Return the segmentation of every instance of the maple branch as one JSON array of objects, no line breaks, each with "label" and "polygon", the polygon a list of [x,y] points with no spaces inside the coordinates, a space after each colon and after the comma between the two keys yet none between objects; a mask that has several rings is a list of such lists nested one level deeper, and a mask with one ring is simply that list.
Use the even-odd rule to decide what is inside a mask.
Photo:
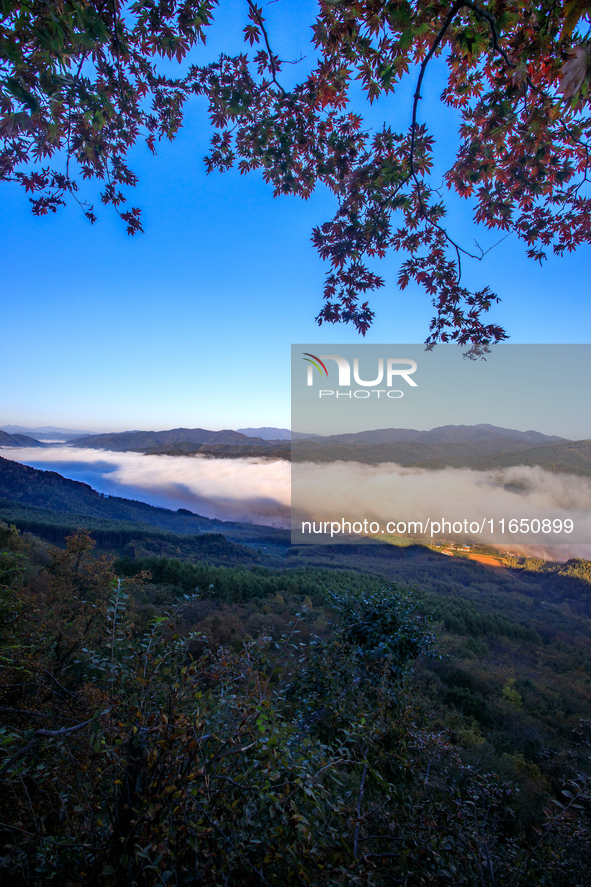
[{"label": "maple branch", "polygon": [[421,98],[420,91],[422,83],[428,64],[445,36],[457,13],[463,8],[467,8],[471,10],[479,17],[487,21],[489,25],[495,51],[503,58],[508,66],[512,68],[517,66],[509,60],[505,51],[499,46],[495,20],[487,11],[482,9],[470,0],[456,0],[439,31],[429,51],[421,65],[414,96],[411,125],[411,144],[409,158],[411,173],[414,173],[414,155],[417,120],[418,103]]},{"label": "maple branch", "polygon": [[123,97],[123,88],[121,71],[120,50],[118,34],[118,26],[119,20],[115,4],[115,0],[111,0],[111,4],[113,13],[114,37],[116,52],[117,69],[120,92],[120,101]]},{"label": "maple branch", "polygon": [[284,96],[286,92],[276,78],[277,71],[273,57],[268,35],[264,23],[264,21],[258,10],[252,0],[248,0],[249,8],[253,17],[256,21],[262,32],[269,56],[272,80]]},{"label": "maple branch", "polygon": [[461,263],[460,252],[469,257],[481,261],[485,254],[479,246],[480,255],[474,254],[459,245],[448,233],[446,229],[430,218],[428,210],[424,203],[421,192],[421,185],[414,171],[412,176],[416,186],[416,192],[423,218],[429,224],[439,231],[445,238],[450,245],[455,249],[458,260],[458,283],[461,276]]},{"label": "maple branch", "polygon": [[[409,163],[410,171],[406,181],[412,177],[416,185],[416,192],[423,216],[427,222],[438,229],[455,249],[458,261],[458,284],[461,277],[461,264],[460,251],[461,247],[449,236],[445,230],[430,218],[422,198],[420,186],[414,165],[414,156],[416,141],[417,118],[418,104],[421,98],[420,92],[424,76],[428,65],[459,10],[465,5],[464,0],[457,0],[448,14],[420,68],[416,89],[413,98],[413,104],[411,126],[411,142],[409,154]],[[461,250],[473,258],[478,258],[465,250]]]},{"label": "maple branch", "polygon": [[[66,170],[66,176],[69,182],[69,167],[71,155],[71,125],[72,103],[71,100],[68,104],[68,118],[67,141]],[[77,83],[81,72],[82,67],[87,56],[87,52],[84,52],[81,57],[76,73],[73,79],[73,85]],[[73,97],[72,90],[71,93]]]},{"label": "maple branch", "polygon": [[583,178],[576,190],[577,192],[583,184],[588,180],[587,174],[589,169],[589,162],[590,158],[589,147],[590,147],[589,143],[582,140],[582,139],[575,136],[562,118],[559,122],[562,127],[573,142],[581,147],[585,153],[585,165]]},{"label": "maple branch", "polygon": [[470,0],[456,0],[445,19],[420,67],[416,88],[413,98],[413,104],[411,124],[411,142],[409,154],[409,163],[410,171],[406,181],[410,178],[414,180],[416,187],[416,193],[422,213],[424,219],[441,233],[449,244],[454,248],[457,257],[458,275],[458,284],[462,276],[461,253],[480,261],[491,248],[485,252],[479,247],[481,255],[476,255],[461,246],[450,236],[446,230],[431,218],[423,200],[421,189],[414,163],[416,139],[418,104],[421,98],[420,92],[427,66],[440,45],[458,12],[463,8],[467,8],[471,10],[479,17],[487,21],[490,28],[494,49],[505,61],[508,66],[512,68],[517,66],[509,60],[505,51],[499,46],[495,20],[487,11],[482,9]]}]

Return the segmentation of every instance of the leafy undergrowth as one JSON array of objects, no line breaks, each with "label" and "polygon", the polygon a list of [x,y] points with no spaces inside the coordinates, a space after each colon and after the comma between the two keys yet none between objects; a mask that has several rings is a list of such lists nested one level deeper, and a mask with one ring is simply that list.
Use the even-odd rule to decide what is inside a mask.
[{"label": "leafy undergrowth", "polygon": [[[405,591],[351,571],[310,568],[286,572],[183,564],[155,558],[151,563],[113,562],[93,556],[91,539],[84,533],[72,535],[64,552],[0,526],[1,677],[0,876],[3,884],[26,885],[335,885],[582,885],[588,883],[587,862],[591,848],[588,754],[591,738],[586,645],[546,639],[533,627],[481,612],[467,597]],[[556,726],[567,669],[573,709]],[[531,671],[530,685],[515,675],[519,656]],[[555,681],[537,686],[555,666]]]}]

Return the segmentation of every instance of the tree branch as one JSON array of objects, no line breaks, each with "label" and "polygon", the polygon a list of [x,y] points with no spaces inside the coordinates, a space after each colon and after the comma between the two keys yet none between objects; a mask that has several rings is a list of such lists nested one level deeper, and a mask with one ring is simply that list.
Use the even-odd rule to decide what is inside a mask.
[{"label": "tree branch", "polygon": [[414,174],[414,154],[418,103],[421,97],[420,91],[427,66],[440,44],[457,13],[465,4],[464,0],[456,0],[456,1],[449,12],[432,45],[421,65],[414,97],[411,124],[411,143],[409,157],[409,162],[411,174]]},{"label": "tree branch", "polygon": [[83,723],[69,727],[57,730],[37,729],[33,735],[27,745],[14,754],[3,766],[0,770],[0,778],[2,778],[7,771],[13,764],[27,753],[40,738],[45,737],[54,738],[67,735],[81,729],[89,724],[94,718],[90,718]]},{"label": "tree branch", "polygon": [[113,16],[114,36],[118,77],[120,92],[120,102],[123,97],[123,87],[121,70],[120,49],[118,33],[118,29],[119,19],[116,7],[116,0],[111,0],[111,4]]},{"label": "tree branch", "polygon": [[361,822],[361,807],[364,791],[365,780],[367,771],[367,762],[365,762],[362,775],[357,806],[357,820],[354,837],[353,855],[356,860],[357,858],[359,834]]},{"label": "tree branch", "polygon": [[272,80],[284,96],[286,92],[276,78],[277,68],[276,68],[268,36],[263,19],[252,0],[248,0],[249,8],[253,17],[256,21],[263,35],[266,47],[268,52],[272,78]]},{"label": "tree branch", "polygon": [[510,61],[506,53],[499,45],[495,19],[490,13],[482,9],[469,0],[466,0],[462,5],[472,10],[478,17],[486,20],[489,25],[495,51],[501,56],[509,67],[515,68],[516,64]]}]

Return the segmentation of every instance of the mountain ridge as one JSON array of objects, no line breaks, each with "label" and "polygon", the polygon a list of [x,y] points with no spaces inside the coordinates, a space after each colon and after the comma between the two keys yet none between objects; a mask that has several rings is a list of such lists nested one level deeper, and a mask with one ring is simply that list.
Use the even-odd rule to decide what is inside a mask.
[{"label": "mountain ridge", "polygon": [[182,428],[161,431],[135,431],[90,435],[70,440],[67,445],[95,449],[108,449],[114,451],[139,450],[151,447],[182,443],[205,444],[242,445],[251,447],[257,445],[267,447],[275,445],[285,445],[285,440],[271,441],[262,438],[250,437],[244,434],[228,429],[215,431],[199,428],[192,429]]},{"label": "mountain ridge", "polygon": [[19,425],[3,425],[0,429],[10,434],[24,434],[36,438],[37,435],[43,435],[44,437],[51,438],[67,439],[75,437],[88,436],[94,433],[86,430],[70,429],[53,426],[42,426],[33,428]]},{"label": "mountain ridge", "polygon": [[289,441],[291,438],[291,429],[263,426],[265,427],[253,428],[239,428],[237,431],[250,437],[257,437],[266,440],[278,440]]},{"label": "mountain ridge", "polygon": [[[475,425],[452,425],[440,426],[427,430],[387,428],[321,436],[318,442],[367,443],[429,442],[436,443],[453,443],[508,439],[516,440],[531,444],[562,443],[568,439],[531,430],[523,432],[489,424],[477,424]],[[302,439],[302,434],[298,433],[298,438]]]},{"label": "mountain ridge", "polygon": [[[566,438],[555,435],[547,435],[534,430],[520,431],[487,424],[472,425],[446,425],[427,430],[392,428],[387,428],[322,436],[268,427],[256,429],[210,431],[202,428],[178,428],[160,431],[132,431],[86,435],[68,440],[68,446],[117,451],[132,451],[167,452],[166,447],[179,451],[192,452],[195,445],[208,447],[263,448],[285,447],[289,440],[286,436],[273,438],[264,435],[274,433],[289,434],[292,442],[298,443],[305,440],[316,440],[320,443],[380,444],[406,442],[445,443],[493,442],[502,447],[509,441],[517,442],[521,446],[554,444],[566,442]],[[255,436],[244,432],[260,431],[262,436]],[[507,448],[512,449],[518,444],[511,444]],[[232,453],[233,458],[237,455],[237,451]]]}]

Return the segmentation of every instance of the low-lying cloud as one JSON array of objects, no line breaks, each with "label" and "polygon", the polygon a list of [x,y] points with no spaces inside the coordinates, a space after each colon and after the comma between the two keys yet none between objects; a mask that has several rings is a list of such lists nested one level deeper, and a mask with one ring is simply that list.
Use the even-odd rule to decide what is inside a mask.
[{"label": "low-lying cloud", "polygon": [[53,447],[48,449],[26,448],[0,449],[0,456],[37,468],[56,471],[69,479],[85,482],[101,493],[132,499],[175,510],[182,507],[206,517],[284,527],[290,527],[290,463],[280,460],[274,461],[262,458],[225,459],[197,456],[146,455],[135,453],[65,447]]},{"label": "low-lying cloud", "polygon": [[[293,465],[293,505],[299,519],[360,521],[366,518],[384,525],[389,521],[494,521],[497,532],[491,537],[488,526],[476,537],[508,550],[557,560],[575,556],[591,558],[591,478],[548,472],[538,466],[515,466],[487,471],[449,468],[435,471],[387,463],[371,465],[349,462],[307,463]],[[292,493],[290,462],[263,458],[223,459],[200,456],[148,455],[58,446],[42,450],[36,448],[0,449],[0,455],[37,468],[56,471],[68,478],[85,482],[97,491],[176,510],[179,506],[207,517],[289,528]],[[534,541],[519,534],[498,534],[499,521],[512,519],[572,519],[575,529],[569,537],[561,536],[559,544],[551,533]]]},{"label": "low-lying cloud", "polygon": [[[507,550],[530,549],[551,552],[559,541],[562,555],[590,557],[591,548],[591,478],[548,472],[538,466],[517,466],[487,471],[451,468],[439,470],[403,467],[393,463],[370,465],[348,462],[337,462],[326,464],[302,463],[293,465],[292,503],[295,517],[318,521],[374,521],[384,528],[389,521],[401,525],[417,521],[430,528],[422,539],[453,538],[453,533],[432,533],[433,523],[485,522],[484,531],[470,534],[473,539],[496,544]],[[531,535],[509,532],[510,519],[520,520],[572,520],[574,529],[568,534],[542,533],[534,540]],[[505,533],[500,532],[504,519]]]}]

